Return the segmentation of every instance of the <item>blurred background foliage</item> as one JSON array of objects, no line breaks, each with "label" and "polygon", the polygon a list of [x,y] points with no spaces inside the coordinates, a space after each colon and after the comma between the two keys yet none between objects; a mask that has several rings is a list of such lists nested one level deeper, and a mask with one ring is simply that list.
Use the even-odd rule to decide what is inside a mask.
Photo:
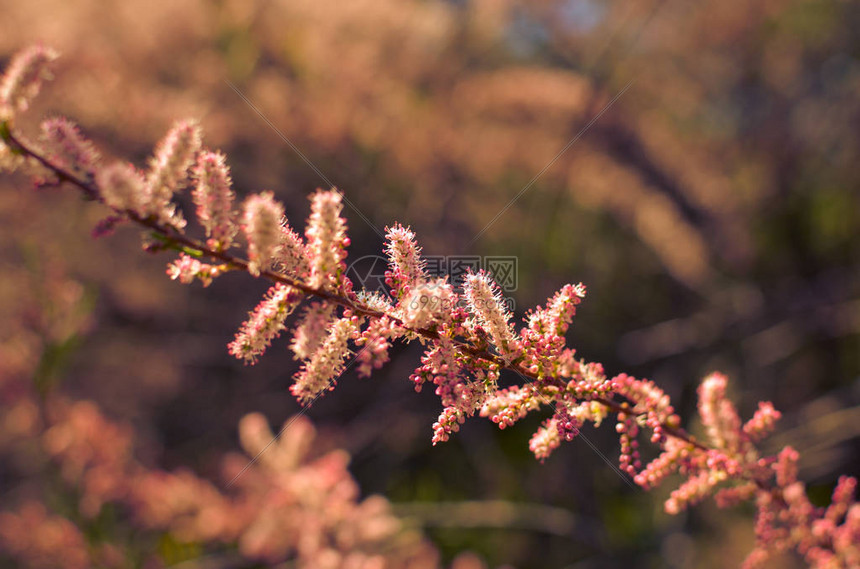
[{"label": "blurred background foliage", "polygon": [[[69,116],[109,154],[142,164],[175,117],[198,117],[206,132],[206,144],[227,152],[239,194],[272,188],[296,226],[309,214],[305,195],[325,182],[280,137],[287,137],[361,212],[348,209],[353,258],[380,253],[380,229],[396,221],[413,226],[427,254],[517,255],[519,262],[518,313],[540,302],[564,283],[582,281],[590,288],[569,337],[583,358],[603,362],[610,375],[622,371],[653,379],[674,398],[684,417],[692,417],[696,382],[714,368],[730,374],[741,410],[749,415],[759,400],[771,400],[786,415],[770,447],[790,443],[801,452],[802,475],[825,496],[840,473],[858,475],[860,371],[860,4],[833,0],[615,1],[581,0],[351,0],[335,3],[299,0],[0,1],[0,53],[5,61],[15,50],[40,40],[61,50],[56,79],[29,113],[31,129],[45,113]],[[88,233],[104,212],[69,192],[26,189],[26,181],[3,179],[0,194],[0,315],[5,373],[26,358],[40,360],[39,382],[62,381],[63,392],[97,401],[106,413],[134,424],[143,460],[166,468],[183,465],[216,479],[218,457],[236,447],[235,424],[244,413],[261,411],[276,425],[299,409],[286,390],[296,366],[282,341],[253,368],[231,360],[224,347],[265,286],[233,274],[204,289],[180,286],[164,277],[165,258],[141,254],[133,228],[96,241]],[[630,487],[606,464],[618,456],[612,429],[585,432],[599,452],[577,439],[540,466],[526,450],[537,419],[502,432],[481,419],[468,422],[451,443],[430,447],[430,426],[440,409],[433,393],[414,394],[407,377],[419,359],[417,347],[398,348],[390,365],[367,381],[348,373],[337,388],[307,411],[324,435],[353,454],[352,469],[364,492],[385,494],[426,530],[448,561],[458,550],[474,550],[491,564],[537,567],[734,567],[752,546],[750,512],[720,512],[708,504],[678,518],[661,513],[665,490],[647,494]],[[87,317],[78,335],[17,325],[23,304],[44,307],[75,300]],[[76,280],[73,287],[39,291],[40,274],[60,267]],[[20,494],[21,468],[2,468],[4,502]]]}]

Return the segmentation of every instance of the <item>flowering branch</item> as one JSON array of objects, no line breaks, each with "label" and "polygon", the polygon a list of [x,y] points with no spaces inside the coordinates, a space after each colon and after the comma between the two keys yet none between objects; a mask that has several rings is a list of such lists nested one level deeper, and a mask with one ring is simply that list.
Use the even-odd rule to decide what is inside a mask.
[{"label": "flowering branch", "polygon": [[[620,467],[645,489],[653,488],[675,471],[686,478],[665,503],[666,512],[673,514],[712,495],[720,507],[754,499],[758,509],[756,524],[757,546],[745,565],[754,568],[778,552],[795,549],[815,567],[851,567],[860,563],[860,508],[854,500],[855,478],[841,477],[828,509],[813,508],[796,476],[797,453],[788,446],[776,456],[761,456],[754,444],[772,430],[780,413],[763,401],[754,416],[744,424],[726,394],[727,378],[714,372],[699,387],[699,413],[708,438],[703,443],[684,430],[668,396],[652,382],[622,374],[609,378],[600,364],[577,359],[563,338],[586,291],[582,284],[565,286],[543,305],[530,311],[518,333],[491,276],[482,272],[467,275],[462,297],[446,280],[428,278],[414,232],[397,224],[387,230],[386,250],[390,266],[385,278],[391,297],[354,289],[346,274],[347,237],[340,192],[319,190],[311,196],[311,214],[302,239],[290,226],[282,206],[269,191],[249,196],[237,212],[226,158],[203,148],[201,129],[192,121],[179,121],[158,145],[145,173],[123,162],[104,166],[90,143],[66,119],[45,121],[39,142],[30,142],[13,130],[14,114],[25,109],[47,72],[50,52],[37,46],[16,57],[0,84],[0,168],[25,168],[44,183],[68,183],[112,210],[100,230],[130,220],[152,231],[144,246],[148,251],[175,250],[180,254],[168,267],[168,276],[187,284],[198,278],[205,286],[227,271],[242,271],[274,283],[229,346],[230,354],[253,364],[286,326],[287,315],[312,298],[292,336],[291,348],[303,364],[290,391],[306,406],[332,387],[347,363],[350,342],[361,348],[356,355],[363,376],[385,363],[392,340],[419,341],[427,347],[420,364],[410,378],[417,390],[431,383],[444,408],[433,428],[433,443],[447,440],[466,418],[478,414],[505,428],[547,405],[553,412],[531,439],[530,448],[537,458],[544,461],[563,440],[573,440],[587,421],[598,425],[614,413],[621,446]],[[172,198],[189,183],[206,240],[187,235],[185,218]],[[639,437],[644,430],[661,453],[645,465],[639,453]],[[502,370],[509,370],[523,378],[523,384],[501,389],[497,381]],[[245,257],[236,251],[239,232],[244,236]]]}]

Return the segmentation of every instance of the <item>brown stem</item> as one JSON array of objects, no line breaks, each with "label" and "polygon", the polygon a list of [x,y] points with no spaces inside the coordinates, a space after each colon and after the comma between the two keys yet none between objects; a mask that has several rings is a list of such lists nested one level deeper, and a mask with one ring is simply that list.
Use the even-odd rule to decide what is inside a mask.
[{"label": "brown stem", "polygon": [[[352,299],[324,289],[313,287],[282,274],[269,270],[262,270],[259,274],[272,281],[288,285],[305,293],[342,306],[357,314],[373,318],[387,317],[398,326],[432,340],[442,339],[438,331],[425,328],[409,328],[398,318],[361,304]],[[117,211],[139,224],[159,233],[172,242],[197,251],[211,259],[216,259],[236,268],[247,271],[249,265],[248,261],[225,252],[208,247],[205,243],[186,236],[171,227],[160,224],[151,216],[143,216],[132,210]],[[96,188],[88,182],[55,165],[14,135],[6,122],[4,133],[4,139],[19,151],[31,157],[56,174],[61,182],[67,182],[79,188],[89,198],[108,206]],[[466,355],[495,364],[504,369],[512,371],[533,382],[542,381],[539,377],[516,364],[507,362],[497,355],[455,338],[449,338],[457,350]],[[699,442],[683,429],[666,424],[660,424],[666,434],[683,441],[702,451],[711,450]],[[632,410],[628,404],[601,397],[589,398],[605,406],[614,413],[628,412]]]}]

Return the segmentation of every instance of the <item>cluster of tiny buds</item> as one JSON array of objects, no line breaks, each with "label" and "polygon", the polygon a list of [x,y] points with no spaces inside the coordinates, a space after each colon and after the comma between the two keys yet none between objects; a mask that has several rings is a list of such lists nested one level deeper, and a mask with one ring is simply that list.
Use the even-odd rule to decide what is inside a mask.
[{"label": "cluster of tiny buds", "polygon": [[[586,422],[598,425],[610,413],[617,414],[621,469],[643,488],[650,489],[675,472],[685,479],[664,505],[673,514],[711,495],[721,506],[756,499],[758,547],[747,562],[750,568],[776,551],[793,546],[817,567],[860,566],[860,508],[854,500],[856,479],[841,479],[828,510],[812,508],[796,475],[797,453],[787,447],[776,457],[762,457],[753,444],[772,431],[781,414],[765,401],[745,425],[727,394],[728,378],[714,372],[699,386],[699,412],[705,435],[703,443],[684,431],[667,394],[652,382],[622,374],[609,379],[600,364],[578,360],[563,338],[585,293],[584,285],[565,285],[543,305],[527,313],[519,333],[490,273],[467,273],[462,296],[444,279],[428,279],[415,233],[398,223],[386,230],[388,297],[354,290],[346,274],[347,225],[342,216],[342,195],[335,188],[314,192],[303,238],[290,226],[284,207],[270,191],[246,196],[239,211],[225,155],[204,148],[201,127],[194,121],[178,121],[162,139],[144,171],[124,162],[102,163],[100,156],[74,125],[62,118],[45,121],[38,147],[12,132],[12,119],[38,91],[54,53],[39,46],[16,57],[0,82],[0,170],[29,164],[57,181],[70,183],[112,209],[104,226],[125,218],[145,226],[151,233],[148,249],[176,249],[180,255],[168,265],[168,276],[185,284],[198,280],[205,286],[227,271],[244,271],[273,283],[229,345],[230,354],[252,365],[288,326],[287,316],[304,304],[289,344],[301,365],[290,391],[306,406],[332,388],[352,356],[363,376],[387,362],[391,342],[420,340],[425,349],[420,365],[410,377],[416,389],[432,383],[443,407],[433,427],[433,444],[447,440],[467,418],[479,413],[504,428],[547,406],[554,411],[533,436],[528,446],[539,460],[546,460],[562,441],[575,439]],[[202,237],[190,236],[175,195],[190,185]],[[639,438],[643,431],[660,452],[644,466],[639,451]],[[506,369],[519,375],[525,383],[500,389],[499,374]],[[245,244],[236,243],[240,230]]]},{"label": "cluster of tiny buds", "polygon": [[618,421],[616,425],[616,430],[619,434],[621,453],[619,461],[621,470],[635,477],[637,472],[641,467],[641,463],[638,449],[639,444],[636,438],[640,432],[635,418],[625,413],[621,412],[617,416]]},{"label": "cluster of tiny buds", "polygon": [[556,425],[560,436],[563,440],[570,442],[579,434],[579,427],[581,426],[581,422],[577,420],[573,417],[566,413],[557,415]]}]

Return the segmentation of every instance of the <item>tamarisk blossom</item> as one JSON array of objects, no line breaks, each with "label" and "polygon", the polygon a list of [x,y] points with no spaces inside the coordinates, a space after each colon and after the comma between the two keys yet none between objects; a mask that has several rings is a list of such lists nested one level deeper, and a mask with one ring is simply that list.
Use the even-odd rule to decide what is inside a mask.
[{"label": "tamarisk blossom", "polygon": [[380,369],[389,359],[390,340],[404,335],[404,329],[400,326],[389,316],[393,309],[387,298],[378,292],[370,293],[360,291],[357,295],[357,300],[369,308],[385,315],[378,318],[370,319],[364,331],[359,331],[355,338],[355,344],[360,348],[356,354],[357,372],[360,377],[369,377],[373,369]]},{"label": "tamarisk blossom", "polygon": [[523,367],[533,374],[541,376],[564,375],[562,368],[565,359],[561,357],[565,349],[565,340],[564,335],[568,329],[576,312],[576,307],[585,295],[585,287],[581,283],[577,285],[566,285],[547,301],[546,306],[538,307],[526,314],[526,326],[521,329],[522,344],[524,355]]},{"label": "tamarisk blossom", "polygon": [[410,328],[416,329],[429,328],[444,323],[446,317],[457,303],[457,298],[450,284],[444,279],[438,279],[431,281],[421,281],[414,283],[400,305],[403,323]]},{"label": "tamarisk blossom", "polygon": [[185,220],[171,201],[174,193],[180,189],[188,177],[188,170],[194,163],[196,154],[200,150],[202,141],[200,128],[195,121],[183,120],[176,122],[166,135],[156,146],[155,152],[149,163],[150,167],[146,178],[147,198],[147,213],[155,216],[158,221],[179,229],[185,227]]},{"label": "tamarisk blossom", "polygon": [[718,449],[737,450],[739,445],[740,419],[734,406],[726,397],[727,378],[723,375],[718,373],[713,373],[705,378],[698,389],[699,399],[699,412],[712,444]]},{"label": "tamarisk blossom", "polygon": [[576,313],[576,308],[581,302],[585,295],[585,287],[581,283],[577,285],[568,284],[563,287],[548,300],[545,306],[536,308],[526,315],[527,326],[523,328],[521,332],[523,339],[524,347],[529,347],[532,354],[542,356],[546,359],[555,357],[564,347],[564,335],[567,331]]},{"label": "tamarisk blossom", "polygon": [[[529,448],[539,461],[544,462],[563,441],[571,441],[578,435],[583,424],[590,421],[597,428],[608,414],[605,407],[594,401],[585,402],[569,404],[564,401],[556,406],[556,411],[551,418],[545,420],[529,441]],[[522,418],[529,409],[523,404],[529,399],[523,398],[519,401],[520,417],[507,417],[503,414],[497,414],[493,419],[504,429],[506,419],[511,425],[517,418]]]},{"label": "tamarisk blossom", "polygon": [[411,230],[397,223],[386,229],[386,240],[385,251],[389,260],[389,269],[385,274],[385,282],[391,289],[395,298],[400,299],[409,294],[412,287],[426,279],[424,268],[424,262],[421,258],[421,249],[416,242],[415,235]]},{"label": "tamarisk blossom", "polygon": [[440,396],[443,406],[455,405],[457,401],[456,386],[462,382],[461,374],[463,367],[460,357],[452,342],[444,337],[439,342],[429,348],[421,358],[422,365],[416,369],[410,377],[416,391],[420,392],[425,382],[437,385],[436,394]]},{"label": "tamarisk blossom", "polygon": [[260,272],[269,268],[279,243],[281,232],[281,221],[284,216],[283,205],[275,199],[272,192],[250,195],[245,201],[242,222],[242,228],[248,241],[248,271],[255,276],[259,276]]},{"label": "tamarisk blossom", "polygon": [[481,416],[489,418],[502,429],[512,426],[517,421],[525,417],[529,412],[538,410],[541,404],[539,389],[533,382],[522,386],[515,385],[505,389],[499,390],[486,400],[481,410]]},{"label": "tamarisk blossom", "polygon": [[754,415],[743,427],[743,431],[752,442],[758,441],[773,431],[775,424],[781,417],[781,413],[774,408],[772,402],[759,402],[759,406]]},{"label": "tamarisk blossom", "polygon": [[621,394],[634,404],[633,411],[638,414],[644,415],[644,423],[652,432],[652,442],[659,443],[665,439],[664,425],[680,425],[680,418],[675,414],[668,395],[651,381],[640,379],[624,374],[620,374],[611,380],[609,384],[612,392]]},{"label": "tamarisk blossom", "polygon": [[52,163],[66,171],[91,176],[97,169],[100,156],[92,144],[80,134],[78,127],[71,121],[64,118],[53,118],[41,122],[41,142]]},{"label": "tamarisk blossom", "polygon": [[402,321],[408,328],[415,329],[431,328],[443,324],[457,305],[458,298],[450,284],[444,279],[429,280],[424,269],[425,264],[421,257],[421,250],[411,229],[396,224],[386,230],[386,241],[385,250],[389,263],[389,267],[385,274],[385,282],[391,289],[392,295],[399,300],[398,311]]},{"label": "tamarisk blossom", "polygon": [[122,211],[127,210],[139,215],[143,214],[144,210],[145,188],[145,181],[141,173],[132,164],[116,162],[99,169],[96,174],[96,184],[105,203],[112,208]]},{"label": "tamarisk blossom", "polygon": [[620,450],[619,463],[621,470],[626,472],[634,477],[642,466],[638,449],[638,444],[637,437],[640,431],[636,417],[626,413],[618,413],[617,418],[616,430],[619,435]]},{"label": "tamarisk blossom", "polygon": [[576,312],[576,307],[585,296],[585,286],[581,284],[576,285],[568,284],[554,294],[544,307],[539,307],[527,314],[528,330],[534,334],[549,337],[560,337],[565,334]]},{"label": "tamarisk blossom", "polygon": [[682,459],[694,451],[693,447],[687,443],[678,439],[673,438],[669,438],[662,444],[663,452],[657,457],[648,463],[640,472],[635,475],[634,480],[639,486],[646,490],[654,488],[662,482],[671,474],[677,471],[680,467],[682,463]]},{"label": "tamarisk blossom", "polygon": [[[337,190],[313,194],[306,246],[284,220],[283,209],[270,192],[247,198],[241,223],[248,240],[248,272],[257,276],[272,266],[315,287],[322,300],[308,308],[291,342],[296,355],[305,361],[290,391],[305,405],[327,390],[345,367],[350,339],[363,348],[355,357],[363,374],[387,361],[389,339],[421,340],[428,348],[411,379],[417,390],[432,382],[444,408],[433,426],[433,443],[444,441],[476,410],[504,429],[534,411],[551,406],[553,413],[532,438],[529,448],[542,461],[565,440],[571,440],[585,422],[597,424],[613,413],[621,446],[619,464],[642,488],[652,488],[676,471],[684,478],[663,506],[672,515],[712,495],[720,507],[755,499],[757,546],[744,565],[748,568],[758,567],[779,552],[794,548],[817,568],[860,567],[860,506],[855,502],[856,478],[841,477],[827,509],[813,506],[797,476],[798,453],[787,446],[776,456],[762,456],[753,444],[772,430],[779,414],[769,402],[761,402],[753,417],[743,425],[734,404],[726,398],[727,379],[718,373],[707,376],[698,391],[700,412],[707,445],[684,431],[667,394],[652,382],[622,374],[608,379],[601,365],[578,360],[563,338],[585,289],[580,285],[564,287],[542,307],[530,312],[517,338],[497,286],[486,273],[468,274],[464,288],[469,312],[457,305],[459,299],[445,281],[428,281],[413,232],[398,225],[388,230],[386,250],[391,266],[386,278],[398,303],[394,305],[377,295],[354,293],[344,275],[347,239]],[[167,269],[170,276],[185,283],[199,277],[205,284],[224,270],[244,267],[244,260],[228,252],[236,229],[228,224],[233,201],[227,169],[219,155],[203,154],[196,169],[198,215],[209,239],[206,244],[184,233],[184,222],[171,205],[172,194],[181,187],[199,150],[199,128],[189,123],[178,123],[159,145],[147,179],[130,165],[119,163],[96,169],[95,182],[66,173],[93,173],[95,160],[70,122],[45,123],[42,150],[12,135],[11,123],[6,119],[0,132],[7,144],[0,145],[0,166],[7,169],[23,162],[76,186],[89,197],[97,190],[107,204],[146,226],[168,247],[184,251]],[[285,320],[305,294],[288,284],[276,283],[250,315],[228,347],[232,355],[252,363],[285,327]],[[26,107],[46,72],[48,52],[39,47],[17,58],[0,83],[1,118]],[[648,434],[660,453],[643,467],[638,451],[639,439]],[[523,385],[498,389],[500,370],[509,369],[526,379]],[[489,339],[500,355],[487,350]],[[450,301],[450,311],[436,307]],[[200,258],[225,264],[207,265]]]},{"label": "tamarisk blossom", "polygon": [[552,453],[556,449],[561,445],[562,439],[557,419],[553,417],[544,421],[544,422],[533,435],[529,441],[529,449],[539,461],[544,462]]},{"label": "tamarisk blossom", "polygon": [[777,483],[776,491],[760,491],[756,493],[757,510],[755,527],[756,547],[745,560],[742,568],[751,569],[766,566],[766,562],[775,556],[794,548],[813,566],[820,569],[839,568],[851,568],[860,566],[860,505],[855,500],[857,481],[854,477],[841,476],[833,492],[830,505],[826,508],[816,508],[807,497],[804,484],[797,479],[797,463],[799,455],[792,447],[785,447],[770,466]]},{"label": "tamarisk blossom", "polygon": [[58,57],[58,53],[52,49],[40,45],[36,45],[19,52],[14,56],[0,81],[0,120],[5,120],[9,118],[17,111],[23,112],[27,110],[30,102],[38,93],[43,82],[52,78],[49,64]]},{"label": "tamarisk blossom", "polygon": [[[445,407],[434,424],[432,441],[434,445],[448,440],[451,434],[456,432],[467,417],[473,416],[498,389],[499,366],[495,363],[479,363],[473,358],[460,354],[442,338],[437,344],[438,350],[429,351],[422,360],[425,369],[429,369],[437,386],[436,394],[440,396]],[[472,378],[468,380],[465,373],[471,374]]]},{"label": "tamarisk blossom", "polygon": [[335,305],[325,302],[313,302],[306,306],[299,322],[294,329],[290,347],[293,351],[296,359],[307,360],[313,355],[325,339],[327,335],[327,331],[333,319]]},{"label": "tamarisk blossom", "polygon": [[410,377],[417,391],[421,390],[425,382],[436,385],[435,394],[439,396],[444,408],[434,425],[432,441],[434,445],[448,440],[451,434],[457,431],[466,418],[472,416],[481,408],[496,389],[499,369],[498,364],[490,363],[480,364],[459,352],[451,340],[443,336],[430,346],[422,357],[421,364]]},{"label": "tamarisk blossom", "polygon": [[279,244],[275,253],[275,259],[281,271],[285,274],[303,279],[307,277],[310,269],[308,262],[308,254],[304,243],[301,238],[290,226],[287,220],[283,218],[280,229],[280,237]]},{"label": "tamarisk blossom", "polygon": [[239,359],[244,359],[246,363],[255,363],[258,356],[262,354],[272,341],[285,328],[284,323],[288,315],[296,308],[303,296],[301,292],[287,285],[281,283],[277,283],[270,288],[265,297],[253,311],[249,313],[249,317],[237,333],[233,342],[228,345],[229,353]]},{"label": "tamarisk blossom", "polygon": [[690,474],[684,482],[676,489],[672,491],[670,497],[664,504],[664,508],[667,513],[674,515],[685,509],[702,501],[713,492],[717,485],[727,480],[729,476],[725,469],[715,468],[717,469],[700,469],[694,474]]},{"label": "tamarisk blossom", "polygon": [[204,287],[209,286],[213,280],[225,271],[223,266],[214,265],[202,262],[182,252],[179,258],[169,264],[166,272],[172,280],[178,280],[184,284],[190,284],[195,278],[200,280]]},{"label": "tamarisk blossom", "polygon": [[[0,78],[0,121],[10,121],[16,113],[26,111],[32,98],[37,95],[43,82],[52,78],[50,63],[59,56],[54,50],[37,44],[15,54],[5,72]],[[36,161],[15,152],[5,142],[5,133],[0,132],[0,170],[12,172],[22,167],[26,168],[29,174],[42,174],[42,169],[38,167]]]},{"label": "tamarisk blossom", "polygon": [[219,251],[229,249],[238,230],[235,213],[232,208],[235,197],[232,187],[232,182],[226,160],[226,156],[219,152],[201,152],[193,169],[193,175],[196,182],[191,195],[197,207],[197,218],[205,230],[208,245]]},{"label": "tamarisk blossom", "polygon": [[464,284],[464,293],[470,309],[477,318],[479,323],[490,336],[501,356],[507,361],[512,361],[521,355],[520,340],[515,336],[510,323],[511,316],[503,302],[498,286],[486,272],[481,271],[477,273],[471,273],[466,276]]},{"label": "tamarisk blossom", "polygon": [[44,507],[31,501],[10,512],[6,503],[0,514],[0,549],[3,553],[3,567],[82,569],[120,566],[121,543],[93,543],[77,527],[96,519],[105,506],[119,508],[124,512],[123,526],[155,535],[168,534],[183,542],[219,547],[234,543],[236,566],[371,569],[387,568],[436,569],[435,552],[395,517],[386,500],[376,495],[363,499],[348,469],[349,455],[342,449],[323,450],[312,423],[301,414],[287,419],[275,435],[262,414],[247,415],[239,421],[239,440],[247,458],[231,453],[221,461],[222,473],[233,482],[224,489],[184,468],[174,471],[149,468],[136,458],[134,432],[125,424],[112,422],[91,402],[67,402],[59,396],[52,401],[51,428],[33,442],[39,443],[63,476],[62,488],[73,490],[74,521],[48,514]]},{"label": "tamarisk blossom", "polygon": [[341,194],[335,189],[328,191],[319,190],[311,196],[311,213],[306,230],[307,250],[311,268],[309,282],[310,286],[327,290],[335,290],[346,269],[343,262],[346,256],[346,248],[349,244],[349,239],[346,235],[346,222],[340,215],[342,209]]},{"label": "tamarisk blossom", "polygon": [[69,519],[49,512],[41,502],[27,501],[16,511],[0,511],[0,547],[4,552],[4,558],[16,559],[20,564],[10,562],[12,566],[25,567],[63,567],[67,569],[86,569],[95,566],[93,548],[79,527]]},{"label": "tamarisk blossom", "polygon": [[331,325],[328,336],[325,340],[305,363],[295,377],[295,382],[291,387],[291,392],[303,405],[310,402],[327,389],[333,389],[338,375],[343,371],[344,361],[348,354],[348,341],[356,329],[356,321],[351,317],[345,317],[337,320]]},{"label": "tamarisk blossom", "polygon": [[[633,444],[639,429],[639,422],[631,422],[631,415],[619,412],[617,429],[622,438],[622,467],[634,476],[634,480],[644,488],[652,488],[671,472],[681,470],[687,479],[672,493],[664,505],[667,513],[676,514],[687,507],[721,491],[723,483],[739,478],[744,472],[751,481],[767,478],[757,452],[743,435],[739,417],[734,406],[725,396],[726,377],[715,373],[704,379],[699,389],[699,407],[704,425],[715,448],[707,448],[689,441],[681,445],[674,437],[667,437],[666,428],[676,428],[679,422],[665,394],[650,382],[639,380],[623,374],[613,379],[613,385],[635,403],[634,411],[645,414],[644,425],[652,429],[652,442],[659,444],[663,452],[637,473],[638,452]],[[720,495],[718,503],[730,504],[736,494],[747,490],[730,490]]]},{"label": "tamarisk blossom", "polygon": [[381,368],[389,359],[389,351],[390,345],[389,338],[395,335],[391,321],[387,316],[372,321],[355,339],[355,344],[360,348],[356,354],[357,372],[360,377],[370,377],[372,370]]}]

